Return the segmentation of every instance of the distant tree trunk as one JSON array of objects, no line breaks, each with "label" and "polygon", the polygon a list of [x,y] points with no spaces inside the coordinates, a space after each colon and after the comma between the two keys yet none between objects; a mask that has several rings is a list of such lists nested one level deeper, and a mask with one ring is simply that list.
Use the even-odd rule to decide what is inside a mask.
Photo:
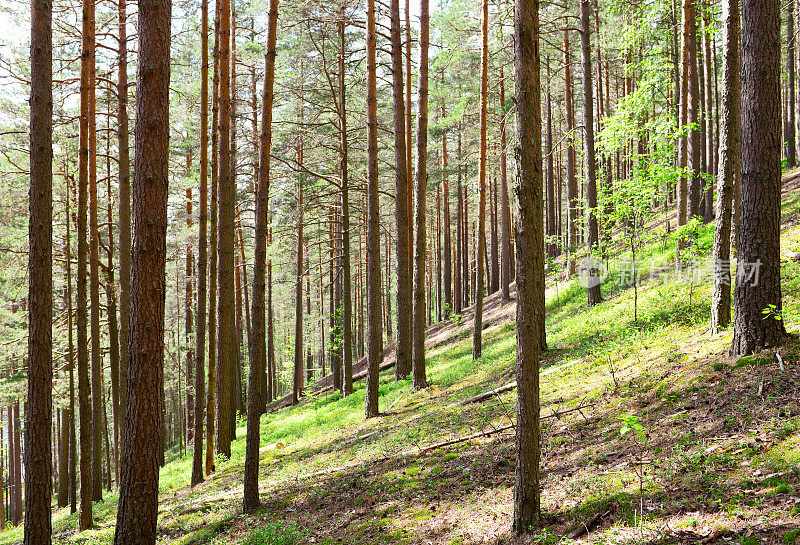
[{"label": "distant tree trunk", "polygon": [[259,140],[259,161],[255,208],[254,273],[252,300],[252,337],[250,343],[251,356],[248,392],[246,447],[243,508],[245,512],[253,512],[260,504],[258,485],[258,474],[260,439],[260,417],[263,405],[262,393],[267,363],[265,300],[265,277],[268,224],[268,205],[270,182],[270,168],[272,133],[272,113],[274,98],[274,79],[276,52],[278,7],[277,0],[272,0],[270,4],[266,48],[264,85],[262,105],[262,128]]},{"label": "distant tree trunk", "polygon": [[[685,122],[696,125],[699,121],[699,109],[701,100],[698,81],[696,12],[693,0],[684,0],[683,10],[684,72],[688,94],[686,111],[687,117]],[[687,134],[687,165],[689,178],[687,200],[687,221],[692,217],[700,214],[700,189],[702,181],[700,176],[701,154],[701,134],[699,130],[693,129]]]},{"label": "distant tree trunk", "polygon": [[782,308],[780,274],[780,158],[781,154],[780,133],[780,4],[754,0],[744,0],[742,6],[742,110],[741,155],[742,161],[741,212],[735,292],[735,313],[732,351],[734,355],[748,354],[779,345],[785,332],[781,314]]},{"label": "distant tree trunk", "polygon": [[[715,77],[711,69],[715,62],[710,43],[711,39],[708,31],[703,31],[705,67],[705,109],[706,133],[707,167],[706,172],[710,179],[717,174],[714,168],[716,151],[715,144],[713,101],[713,88]],[[713,183],[705,180],[705,193],[704,197],[705,207],[703,213],[706,223],[714,220],[714,204]],[[707,27],[711,26],[708,10],[704,10],[704,19]]]},{"label": "distant tree trunk", "polygon": [[379,369],[381,361],[381,337],[380,251],[379,214],[377,107],[375,10],[375,0],[367,0],[367,156],[368,160],[367,171],[367,311],[367,368],[365,414],[366,418],[375,417],[379,415]]},{"label": "distant tree trunk", "polygon": [[500,112],[501,116],[500,125],[500,164],[501,186],[500,206],[501,222],[501,277],[500,281],[502,293],[501,300],[503,304],[510,302],[510,284],[512,276],[511,269],[511,255],[513,251],[511,244],[511,218],[507,179],[506,128],[505,85],[503,66],[501,64],[499,73],[500,85],[500,101],[501,105]]},{"label": "distant tree trunk", "polygon": [[796,165],[796,153],[795,108],[795,47],[794,24],[794,0],[790,0],[787,4],[787,38],[788,48],[787,57],[788,87],[787,91],[788,99],[788,114],[789,120],[786,138],[787,142],[786,146],[787,156],[787,168],[794,168]]},{"label": "distant tree trunk", "polygon": [[419,95],[417,129],[417,168],[414,192],[415,199],[414,230],[415,241],[414,248],[412,350],[412,381],[415,389],[425,388],[427,384],[425,364],[425,329],[426,325],[425,314],[426,304],[425,281],[426,257],[426,203],[427,181],[427,142],[428,120],[428,65],[429,23],[428,0],[420,0],[420,52],[419,75]]},{"label": "distant tree trunk", "polygon": [[[112,193],[110,157],[107,157],[107,230],[107,246],[106,291],[109,346],[109,357],[111,380],[111,390],[113,426],[113,463],[115,475],[115,481],[119,484],[119,451],[120,437],[119,420],[122,409],[119,403],[119,371],[120,349],[118,333],[119,327],[117,320],[116,288],[113,259],[114,251],[113,222],[113,207],[111,197]],[[107,131],[108,149],[110,149],[111,130]],[[107,119],[110,126],[110,118]]]},{"label": "distant tree trunk", "polygon": [[[414,165],[412,159],[412,107],[411,92],[412,82],[411,59],[411,23],[410,0],[405,0],[405,37],[406,53],[405,57],[406,93],[406,104],[405,108],[406,122],[405,128],[406,144],[407,194],[408,228],[408,278],[411,279],[409,289],[413,292],[414,272],[414,247],[415,241],[413,228],[415,220],[414,213]],[[409,332],[412,337],[410,349],[409,358],[413,358],[413,323]],[[413,293],[409,309],[413,313]],[[412,371],[412,366],[409,362],[408,373]]]},{"label": "distant tree trunk", "polygon": [[79,529],[81,531],[92,527],[92,417],[91,394],[89,379],[87,286],[87,219],[89,172],[89,138],[90,96],[89,92],[94,54],[92,35],[93,1],[83,0],[80,113],[80,122],[77,235],[78,239],[77,258],[77,308],[78,376],[80,435],[80,461],[81,491]]},{"label": "distant tree trunk", "polygon": [[719,169],[717,176],[717,197],[715,231],[713,254],[714,287],[711,308],[711,333],[717,333],[729,325],[731,308],[731,283],[730,250],[732,203],[736,177],[740,169],[739,139],[741,128],[740,95],[741,91],[740,76],[739,35],[740,14],[738,0],[726,0],[723,4],[723,18],[725,29],[725,37],[723,63],[723,83]]},{"label": "distant tree trunk", "polygon": [[349,203],[348,148],[346,115],[345,64],[346,43],[345,32],[344,7],[339,24],[340,50],[339,63],[339,106],[341,111],[340,116],[340,135],[341,213],[341,246],[342,302],[342,352],[343,394],[348,397],[353,391],[353,349],[352,326],[353,314],[351,288],[350,210]]},{"label": "distant tree trunk", "polygon": [[[581,45],[583,76],[583,107],[584,141],[586,160],[586,193],[587,241],[590,251],[595,252],[599,251],[599,236],[597,214],[596,164],[594,134],[594,124],[591,59],[592,55],[590,36],[591,29],[589,0],[581,0]],[[600,282],[595,281],[596,268],[590,267],[590,280],[588,288],[588,306],[594,306],[602,301]]]},{"label": "distant tree trunk", "polygon": [[546,97],[546,111],[547,115],[545,141],[545,160],[546,166],[545,177],[546,223],[546,241],[545,246],[549,257],[555,257],[556,253],[556,246],[554,242],[555,236],[555,198],[553,150],[553,122],[552,101],[549,81],[550,81],[549,57],[546,60],[546,76],[547,80]]},{"label": "distant tree trunk", "polygon": [[230,66],[231,8],[229,0],[221,0],[219,4],[219,55],[218,64],[219,82],[218,101],[219,105],[218,144],[219,166],[218,180],[217,269],[218,302],[217,309],[217,368],[219,393],[216,397],[217,451],[225,457],[230,457],[230,446],[233,436],[231,417],[234,410],[234,399],[231,395],[236,366],[236,348],[234,274],[234,225],[235,193],[234,182],[231,178],[230,135],[231,90],[230,83]]},{"label": "distant tree trunk", "polygon": [[[22,436],[20,413],[20,403],[17,399],[13,406],[14,433],[12,439],[14,443],[14,457],[11,461],[14,465],[15,480],[14,481],[14,492],[13,499],[15,507],[15,516],[14,525],[17,526],[21,524],[24,518],[23,507],[23,486],[22,463],[23,454],[21,446],[21,434]],[[50,498],[48,495],[48,505]],[[49,463],[49,457],[46,462]]]},{"label": "distant tree trunk", "polygon": [[456,232],[455,263],[454,286],[454,310],[459,316],[462,312],[463,297],[462,290],[463,286],[462,281],[462,249],[464,236],[463,235],[463,218],[461,174],[461,139],[460,122],[459,120],[458,130],[458,144],[456,160],[457,168],[456,201]]},{"label": "distant tree trunk", "polygon": [[[517,296],[517,407],[516,440],[517,464],[514,494],[513,533],[521,534],[540,524],[539,378],[539,352],[542,344],[540,323],[544,322],[544,258],[541,133],[539,43],[539,0],[524,0],[517,3],[515,10],[515,87],[517,136],[515,154],[517,164],[515,190],[518,202],[517,209],[519,215],[515,224]],[[588,17],[588,0],[582,0],[582,22]]]},{"label": "distant tree trunk", "polygon": [[491,248],[491,274],[490,293],[495,294],[499,289],[500,263],[499,252],[498,227],[498,223],[497,219],[498,215],[497,198],[498,196],[496,175],[493,174],[491,180],[490,193],[490,204],[491,217],[490,224]]},{"label": "distant tree trunk", "polygon": [[[294,349],[292,404],[298,404],[302,394],[303,384],[303,307],[302,303],[303,281],[303,191],[302,182],[299,181],[297,187],[297,230],[295,290],[295,326]],[[298,154],[302,154],[302,149],[298,147]]]},{"label": "distant tree trunk", "polygon": [[569,273],[575,273],[575,260],[573,256],[579,244],[578,235],[579,209],[578,190],[576,175],[575,140],[575,118],[573,98],[572,71],[571,65],[572,61],[570,53],[570,29],[564,28],[564,76],[566,129],[567,137],[566,141],[567,157],[566,165],[567,183],[568,218],[567,235],[567,245],[570,256]]},{"label": "distant tree trunk", "polygon": [[208,55],[208,0],[201,0],[201,52],[200,113],[201,122],[200,147],[199,212],[198,224],[199,230],[197,286],[197,299],[195,367],[195,400],[193,457],[191,485],[195,486],[204,480],[203,463],[203,432],[205,393],[205,364],[207,272],[208,259],[207,236],[207,226],[208,192],[207,188],[208,170],[208,89],[209,60]]},{"label": "distant tree trunk", "polygon": [[[193,321],[192,309],[193,295],[193,266],[194,260],[191,242],[187,242],[185,261],[185,276],[184,317],[185,321],[184,332],[187,347],[185,356],[186,418],[186,429],[187,445],[194,441],[194,426],[195,396],[193,390],[195,358],[193,349],[191,348]],[[188,187],[185,191],[186,199],[186,221],[187,233],[192,231],[192,189]],[[191,175],[190,164],[190,158],[187,158],[187,175]],[[191,157],[191,148],[189,153]]]},{"label": "distant tree trunk", "polygon": [[488,0],[482,0],[482,43],[481,64],[479,160],[478,183],[479,201],[478,220],[475,294],[472,355],[474,360],[479,358],[482,354],[482,345],[484,282],[483,255],[486,250],[485,223],[486,196],[487,128],[488,99]]},{"label": "distant tree trunk", "polygon": [[[451,237],[451,225],[450,194],[448,174],[448,164],[447,141],[448,131],[445,129],[442,134],[442,167],[444,230],[444,238],[443,242],[444,248],[444,293],[445,319],[449,318],[452,314],[454,309],[453,304],[453,282],[452,259],[453,251]],[[443,99],[441,117],[446,120],[446,111],[445,102]],[[442,79],[444,84],[444,72],[442,72]]]},{"label": "distant tree trunk", "polygon": [[[52,86],[52,0],[31,0],[31,33],[30,156],[28,298],[27,402],[25,435],[25,506],[26,522],[24,532],[24,545],[49,545],[52,540],[51,499],[52,491],[51,438],[53,372],[52,361],[52,291],[53,287],[52,264],[52,159],[53,109]],[[59,503],[65,503],[64,486],[59,486]],[[59,464],[63,471],[65,464]]]},{"label": "distant tree trunk", "polygon": [[[70,210],[70,182],[65,185],[66,206],[65,215],[66,220],[65,249],[65,277],[67,306],[67,322],[68,334],[67,355],[69,378],[69,477],[68,490],[71,513],[77,512],[76,468],[77,458],[77,446],[75,426],[75,388],[74,377],[75,355],[73,336],[73,313],[71,259],[71,224],[73,220]],[[0,530],[5,526],[5,512],[0,517]],[[0,508],[2,508],[3,499],[2,492],[2,482],[0,482]],[[2,472],[2,449],[0,440],[0,475]],[[0,426],[0,436],[3,430]]]},{"label": "distant tree trunk", "polygon": [[119,371],[120,389],[119,393],[120,421],[118,426],[120,439],[124,436],[128,360],[127,354],[130,299],[130,280],[131,220],[130,171],[128,115],[127,111],[128,103],[127,46],[127,21],[126,0],[118,0],[118,55],[117,108],[119,203],[119,236],[120,252],[119,333],[120,356]]}]

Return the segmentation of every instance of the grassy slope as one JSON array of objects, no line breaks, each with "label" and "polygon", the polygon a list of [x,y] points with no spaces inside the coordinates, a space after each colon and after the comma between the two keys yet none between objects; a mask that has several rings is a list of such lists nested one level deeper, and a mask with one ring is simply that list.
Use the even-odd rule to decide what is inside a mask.
[{"label": "grassy slope", "polygon": [[[633,319],[634,290],[618,290],[613,274],[604,285],[605,303],[586,310],[585,291],[572,282],[548,285],[548,351],[543,362],[542,397],[544,466],[543,501],[548,529],[519,542],[553,542],[596,513],[608,513],[583,541],[605,543],[696,542],[706,536],[747,544],[788,542],[800,525],[800,432],[797,384],[800,377],[800,344],[793,336],[781,350],[787,370],[781,371],[772,354],[733,362],[724,355],[732,337],[730,331],[711,338],[708,333],[710,289],[707,273],[698,287],[674,279],[645,281],[638,291],[638,321]],[[189,490],[190,458],[171,461],[161,474],[162,498],[159,521],[162,543],[243,543],[259,527],[266,537],[256,543],[463,543],[508,541],[514,468],[513,435],[509,429],[419,454],[413,448],[507,426],[514,418],[512,390],[482,403],[463,405],[456,402],[512,381],[515,348],[513,306],[501,307],[491,299],[484,357],[472,362],[468,321],[445,328],[429,339],[429,389],[414,394],[408,381],[395,383],[390,370],[381,381],[381,405],[388,415],[363,422],[363,383],[350,398],[316,396],[300,406],[263,416],[261,480],[265,510],[255,518],[240,515],[245,429],[240,425],[231,460],[218,462],[215,478]],[[76,518],[63,509],[55,514],[56,543],[111,543],[116,495],[97,506],[98,529],[75,535]],[[800,195],[793,177],[784,196],[783,250],[786,257],[800,251]],[[797,334],[800,321],[800,263],[787,258],[783,272],[786,329]],[[639,256],[644,263],[674,259],[673,244],[654,239]],[[642,424],[647,438],[620,434],[622,415],[633,415]],[[713,229],[707,226],[700,231],[698,261],[706,268]],[[21,542],[21,528],[0,534],[0,544]],[[562,415],[557,412],[585,405],[581,410]]]}]

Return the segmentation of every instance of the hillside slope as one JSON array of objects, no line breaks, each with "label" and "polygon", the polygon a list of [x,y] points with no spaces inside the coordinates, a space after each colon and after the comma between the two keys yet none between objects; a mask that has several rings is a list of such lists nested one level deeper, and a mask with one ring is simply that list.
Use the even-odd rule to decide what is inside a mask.
[{"label": "hillside slope", "polygon": [[[585,290],[572,281],[548,284],[547,315],[548,350],[542,363],[543,497],[547,528],[517,541],[509,537],[514,466],[514,304],[500,306],[497,294],[487,299],[484,357],[471,361],[470,312],[460,321],[433,326],[427,336],[430,388],[415,393],[408,381],[394,382],[392,371],[384,371],[380,385],[382,417],[363,422],[363,383],[358,382],[353,396],[343,399],[322,387],[300,405],[272,411],[262,418],[261,491],[265,509],[253,518],[240,514],[245,430],[241,422],[231,460],[219,460],[214,477],[193,489],[188,488],[191,459],[175,459],[161,472],[160,543],[344,544],[599,543],[793,543],[800,532],[800,347],[797,337],[800,321],[800,175],[793,173],[783,183],[784,320],[792,335],[778,352],[733,360],[726,356],[732,332],[709,336],[710,275],[702,273],[696,286],[677,274],[650,279],[649,271],[674,259],[673,245],[656,235],[641,252],[645,279],[636,291],[616,284],[620,276],[612,273],[604,285],[605,302],[591,309],[585,308]],[[110,494],[97,508],[98,529],[76,535],[76,518],[63,509],[55,514],[56,543],[111,543],[116,497]],[[699,271],[707,270],[713,228],[706,225],[697,236]],[[0,534],[0,544],[21,542],[20,528]],[[642,433],[621,434],[624,425],[641,424]],[[624,272],[622,255],[610,267]],[[475,402],[474,395],[496,391]]]}]

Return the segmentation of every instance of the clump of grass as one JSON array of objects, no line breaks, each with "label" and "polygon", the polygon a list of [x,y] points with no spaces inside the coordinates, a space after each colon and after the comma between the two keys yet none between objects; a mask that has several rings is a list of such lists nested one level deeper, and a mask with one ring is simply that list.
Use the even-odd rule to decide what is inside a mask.
[{"label": "clump of grass", "polygon": [[289,524],[280,522],[278,523],[268,524],[260,528],[253,530],[244,541],[242,545],[296,545],[302,542],[304,534],[295,523]]}]

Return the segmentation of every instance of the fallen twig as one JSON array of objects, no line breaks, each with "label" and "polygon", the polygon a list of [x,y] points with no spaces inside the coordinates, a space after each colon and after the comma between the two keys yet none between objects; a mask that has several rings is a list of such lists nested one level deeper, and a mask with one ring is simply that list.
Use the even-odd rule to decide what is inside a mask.
[{"label": "fallen twig", "polygon": [[586,522],[582,524],[565,536],[569,539],[576,539],[586,534],[603,518],[610,514],[611,510],[610,509],[603,512],[598,512],[591,518]]}]

